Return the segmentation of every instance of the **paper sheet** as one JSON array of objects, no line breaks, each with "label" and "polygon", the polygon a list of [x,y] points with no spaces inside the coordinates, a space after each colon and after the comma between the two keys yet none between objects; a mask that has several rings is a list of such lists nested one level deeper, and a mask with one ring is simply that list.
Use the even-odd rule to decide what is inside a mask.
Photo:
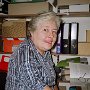
[{"label": "paper sheet", "polygon": [[81,77],[86,78],[90,78],[90,65],[78,63],[69,63],[70,69],[70,78],[80,78]]},{"label": "paper sheet", "polygon": [[70,85],[81,86],[85,86],[89,84],[90,82],[90,65],[78,63],[69,63],[70,69]]}]

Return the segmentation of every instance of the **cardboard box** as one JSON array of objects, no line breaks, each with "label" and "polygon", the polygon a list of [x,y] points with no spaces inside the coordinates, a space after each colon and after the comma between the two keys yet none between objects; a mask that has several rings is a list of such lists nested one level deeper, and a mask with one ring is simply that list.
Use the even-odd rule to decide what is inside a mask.
[{"label": "cardboard box", "polygon": [[2,24],[0,22],[0,35],[2,35]]},{"label": "cardboard box", "polygon": [[90,55],[90,43],[88,42],[79,42],[78,45],[78,55]]},{"label": "cardboard box", "polygon": [[32,14],[36,14],[49,11],[49,3],[47,2],[39,2],[35,3],[23,3],[9,4],[8,7],[8,14],[11,15],[23,15]]},{"label": "cardboard box", "polygon": [[65,69],[63,73],[64,74],[68,74],[69,76],[70,73],[70,69]]},{"label": "cardboard box", "polygon": [[86,30],[86,42],[90,42],[90,30]]},{"label": "cardboard box", "polygon": [[70,81],[70,75],[63,75],[62,77],[62,81]]},{"label": "cardboard box", "polygon": [[0,70],[2,71],[6,71],[7,73],[8,68],[8,64],[11,54],[0,54]]},{"label": "cardboard box", "polygon": [[14,46],[18,46],[22,41],[23,43],[24,38],[3,38],[3,44],[4,52],[13,52],[13,49],[14,51],[16,47]]},{"label": "cardboard box", "polygon": [[19,19],[17,20],[13,20],[5,21],[2,25],[2,33],[3,37],[26,37],[26,20],[24,19]]},{"label": "cardboard box", "polygon": [[18,3],[23,2],[42,2],[46,0],[11,0],[12,3],[17,3],[20,2]]},{"label": "cardboard box", "polygon": [[3,50],[3,40],[1,35],[0,37],[0,52],[4,51]]},{"label": "cardboard box", "polygon": [[81,5],[69,5],[69,12],[89,12],[89,4],[83,4]]},{"label": "cardboard box", "polygon": [[69,11],[69,5],[61,5],[63,6],[58,6],[58,13],[63,13],[61,14],[65,13],[68,13]]},{"label": "cardboard box", "polygon": [[59,90],[66,90],[66,86],[59,86]]},{"label": "cardboard box", "polygon": [[57,4],[58,6],[63,5],[67,5],[80,4],[86,4],[90,3],[90,0],[57,0]]},{"label": "cardboard box", "polygon": [[0,35],[2,35],[2,24],[3,20],[4,19],[0,18]]}]

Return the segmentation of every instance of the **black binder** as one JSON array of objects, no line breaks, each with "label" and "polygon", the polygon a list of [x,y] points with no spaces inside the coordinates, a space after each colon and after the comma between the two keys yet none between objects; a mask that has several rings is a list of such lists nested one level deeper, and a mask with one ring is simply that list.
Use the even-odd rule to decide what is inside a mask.
[{"label": "black binder", "polygon": [[68,23],[62,23],[61,26],[61,53],[64,54],[69,54],[70,52],[70,37],[69,39],[70,35],[70,25],[72,24]]},{"label": "black binder", "polygon": [[71,23],[71,38],[70,43],[71,41],[70,45],[71,43],[70,48],[70,54],[78,54],[78,35],[79,23]]},{"label": "black binder", "polygon": [[71,23],[62,23],[61,26],[61,53],[64,54],[78,54],[78,35],[79,23],[73,22]]}]

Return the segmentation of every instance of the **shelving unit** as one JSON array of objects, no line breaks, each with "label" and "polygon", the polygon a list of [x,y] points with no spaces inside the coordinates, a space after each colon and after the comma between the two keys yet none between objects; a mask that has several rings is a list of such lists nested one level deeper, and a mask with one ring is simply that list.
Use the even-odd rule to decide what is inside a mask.
[{"label": "shelving unit", "polygon": [[[56,14],[62,18],[66,18],[73,17],[71,18],[76,17],[88,17],[86,18],[90,17],[90,12],[67,12],[63,14],[58,13]],[[15,19],[20,18],[21,19],[25,18],[25,19],[37,16],[37,14],[30,14],[16,15],[10,15],[4,14],[0,14],[0,19],[6,19],[6,18],[10,19],[14,18]],[[62,59],[61,57],[66,57],[64,58],[69,57],[79,57],[77,56],[84,57],[90,57],[90,55],[85,55],[71,54],[57,54],[52,52],[52,56],[53,55],[58,58],[56,58],[57,60],[57,64],[61,58]],[[59,82],[59,86],[67,86],[67,89],[65,90],[69,90],[70,84],[70,82],[66,81],[65,82],[59,81],[57,82]],[[5,52],[0,52],[0,54],[11,54],[13,53]],[[71,0],[69,0],[69,1],[70,1]],[[87,0],[87,1],[88,1],[89,0]],[[82,2],[81,1],[81,3],[82,3]]]}]

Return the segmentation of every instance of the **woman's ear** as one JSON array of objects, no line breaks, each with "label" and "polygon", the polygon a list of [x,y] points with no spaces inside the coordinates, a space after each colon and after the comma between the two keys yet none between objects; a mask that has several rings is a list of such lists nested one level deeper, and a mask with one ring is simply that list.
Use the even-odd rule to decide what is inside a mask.
[{"label": "woman's ear", "polygon": [[34,35],[34,32],[32,31],[31,30],[30,35],[33,39]]},{"label": "woman's ear", "polygon": [[33,32],[30,32],[30,36],[32,37],[33,36]]}]

